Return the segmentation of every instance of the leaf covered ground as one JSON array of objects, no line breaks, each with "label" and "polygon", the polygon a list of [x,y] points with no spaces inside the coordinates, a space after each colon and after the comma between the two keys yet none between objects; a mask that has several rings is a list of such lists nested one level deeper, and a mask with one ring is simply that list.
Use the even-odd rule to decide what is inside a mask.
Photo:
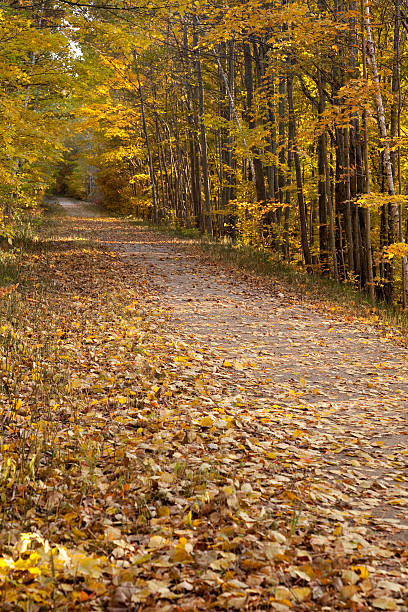
[{"label": "leaf covered ground", "polygon": [[103,218],[54,217],[51,232],[43,230],[40,244],[25,255],[21,283],[2,299],[1,348],[1,522],[0,549],[1,610],[164,610],[174,611],[217,610],[408,610],[408,572],[406,351],[364,324],[319,313],[317,301],[304,304],[280,287],[267,287],[204,260],[199,253],[117,219]]}]

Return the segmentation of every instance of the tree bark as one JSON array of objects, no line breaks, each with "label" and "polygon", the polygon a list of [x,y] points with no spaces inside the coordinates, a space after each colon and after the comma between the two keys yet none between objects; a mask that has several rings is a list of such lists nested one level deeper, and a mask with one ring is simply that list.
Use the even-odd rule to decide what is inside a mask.
[{"label": "tree bark", "polygon": [[153,213],[153,220],[155,224],[158,224],[159,218],[158,204],[157,200],[156,191],[155,177],[154,173],[153,160],[149,137],[147,127],[145,111],[143,91],[140,81],[139,76],[137,76],[138,85],[141,109],[142,117],[142,122],[148,156],[149,171],[150,175],[152,193]]},{"label": "tree bark", "polygon": [[287,91],[289,115],[289,128],[291,135],[291,139],[293,143],[293,154],[296,176],[297,194],[299,213],[302,250],[306,267],[311,272],[312,260],[308,238],[306,208],[304,199],[302,173],[297,141],[296,128],[296,122],[293,99],[293,74],[289,73],[287,76]]},{"label": "tree bark", "polygon": [[199,103],[200,142],[201,146],[201,154],[203,181],[204,193],[205,223],[205,229],[209,236],[213,236],[213,228],[211,212],[211,205],[209,180],[208,157],[207,141],[206,128],[204,120],[204,91],[201,61],[201,53],[199,48],[197,48],[198,42],[198,37],[196,29],[194,31],[194,46],[196,50],[196,66],[198,87]]},{"label": "tree bark", "polygon": [[[254,116],[254,106],[253,102],[254,94],[252,59],[250,47],[248,43],[243,43],[244,59],[245,80],[247,109],[247,117],[249,128],[253,130],[256,126],[256,122]],[[253,155],[253,166],[255,173],[255,183],[257,198],[258,201],[264,202],[266,199],[265,183],[262,162],[259,157],[260,152],[257,147],[253,147],[252,151]]]}]

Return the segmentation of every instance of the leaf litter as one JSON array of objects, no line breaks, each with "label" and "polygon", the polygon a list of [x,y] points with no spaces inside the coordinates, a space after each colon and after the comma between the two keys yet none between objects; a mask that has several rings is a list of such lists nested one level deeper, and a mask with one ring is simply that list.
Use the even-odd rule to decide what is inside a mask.
[{"label": "leaf litter", "polygon": [[303,304],[280,287],[260,287],[257,282],[203,260],[191,245],[180,245],[162,235],[141,230],[122,220],[95,217],[55,219],[54,236],[43,236],[43,248],[26,256],[22,285],[3,300],[2,332],[1,543],[1,610],[250,610],[408,610],[407,491],[406,352],[359,322],[330,319],[319,313],[319,303]]}]

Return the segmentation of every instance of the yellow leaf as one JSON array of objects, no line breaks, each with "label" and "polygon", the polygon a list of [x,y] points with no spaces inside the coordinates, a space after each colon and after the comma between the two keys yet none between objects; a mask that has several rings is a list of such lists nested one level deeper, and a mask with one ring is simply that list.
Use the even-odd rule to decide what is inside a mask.
[{"label": "yellow leaf", "polygon": [[277,601],[290,601],[290,592],[288,588],[283,586],[277,586],[275,591],[274,596]]},{"label": "yellow leaf", "polygon": [[73,520],[77,518],[77,516],[78,516],[76,512],[69,512],[64,515],[64,520],[69,523],[73,521]]},{"label": "yellow leaf", "polygon": [[359,575],[362,580],[366,579],[369,577],[369,573],[367,568],[364,566],[352,566],[351,569]]},{"label": "yellow leaf", "polygon": [[87,582],[87,588],[91,590],[98,595],[100,595],[106,592],[107,588],[105,584],[98,582],[94,580],[90,580],[88,581]]},{"label": "yellow leaf", "polygon": [[155,536],[150,537],[148,547],[152,549],[156,549],[160,547],[166,542],[165,538],[159,535],[155,535]]},{"label": "yellow leaf", "polygon": [[310,598],[311,594],[311,589],[308,587],[295,587],[291,590],[296,600],[302,602]]},{"label": "yellow leaf", "polygon": [[0,558],[0,572],[4,574],[3,570],[5,570],[12,566],[13,564],[12,560],[10,559]]},{"label": "yellow leaf", "polygon": [[380,598],[373,599],[372,604],[375,608],[383,610],[397,610],[398,608],[397,603],[392,599],[388,597],[380,597]]},{"label": "yellow leaf", "polygon": [[88,600],[89,599],[89,595],[84,591],[73,591],[72,595],[72,599],[76,602],[83,602]]},{"label": "yellow leaf", "polygon": [[105,558],[98,558],[88,557],[81,553],[75,553],[72,557],[72,564],[74,569],[74,573],[80,574],[94,578],[98,578],[102,575],[101,561]]},{"label": "yellow leaf", "polygon": [[193,528],[192,517],[192,511],[190,510],[186,516],[185,515],[184,521],[187,526],[191,528]]},{"label": "yellow leaf", "polygon": [[173,560],[180,563],[188,561],[191,559],[190,553],[192,552],[193,546],[189,543],[185,537],[180,537],[175,550],[173,554]]},{"label": "yellow leaf", "polygon": [[202,427],[212,427],[214,423],[211,417],[209,415],[208,417],[204,417],[199,421],[199,425]]}]

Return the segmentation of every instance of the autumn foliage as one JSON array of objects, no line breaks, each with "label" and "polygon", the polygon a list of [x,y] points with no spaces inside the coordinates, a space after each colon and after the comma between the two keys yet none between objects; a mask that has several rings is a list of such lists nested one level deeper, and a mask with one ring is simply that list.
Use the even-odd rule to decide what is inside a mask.
[{"label": "autumn foliage", "polygon": [[[408,306],[408,255],[406,103],[406,7],[399,2],[323,0],[212,2],[109,0],[0,0],[0,611],[84,610],[189,612],[213,610],[353,610],[408,610],[406,490],[406,352],[393,343],[399,332],[377,329],[376,299],[400,312]],[[141,220],[206,236],[221,248],[243,247],[291,271],[301,269],[304,279],[319,275],[365,292],[366,319],[357,323],[348,310],[324,303],[321,295],[303,295],[272,277],[254,278],[206,258],[203,250],[141,226]]]}]

